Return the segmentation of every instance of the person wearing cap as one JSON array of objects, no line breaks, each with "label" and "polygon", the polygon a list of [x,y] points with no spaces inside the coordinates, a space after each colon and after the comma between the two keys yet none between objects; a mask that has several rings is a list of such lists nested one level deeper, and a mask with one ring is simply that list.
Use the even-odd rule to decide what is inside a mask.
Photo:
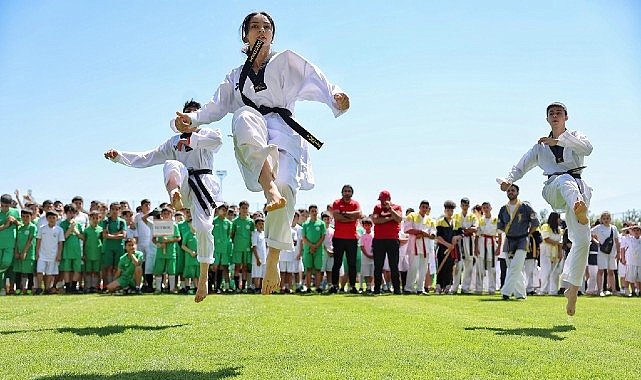
[{"label": "person wearing cap", "polygon": [[546,109],[546,119],[551,128],[550,134],[540,137],[536,143],[509,172],[506,178],[498,180],[501,190],[507,191],[512,183],[520,179],[530,170],[537,166],[541,168],[548,178],[543,187],[543,197],[555,211],[565,212],[569,240],[573,242],[563,270],[562,279],[567,285],[565,296],[567,298],[566,313],[571,316],[575,314],[579,288],[583,283],[583,277],[587,262],[591,238],[588,211],[592,190],[581,177],[584,167],[584,157],[592,153],[593,148],[587,137],[580,132],[566,129],[568,117],[567,109],[564,104],[556,102],[548,105]]},{"label": "person wearing cap", "polygon": [[623,256],[626,266],[626,276],[625,278],[632,288],[631,292],[625,294],[628,296],[641,296],[641,225],[637,223],[627,227],[630,232],[630,236],[627,240],[626,245],[622,250],[624,254]]},{"label": "person wearing cap", "polygon": [[16,238],[16,232],[21,219],[20,214],[16,208],[11,207],[13,200],[10,194],[3,194],[0,198],[0,295],[5,295],[5,277],[11,266],[13,261]]},{"label": "person wearing cap", "polygon": [[374,235],[372,243],[372,249],[374,257],[374,294],[380,294],[381,289],[383,265],[386,257],[388,258],[392,278],[391,279],[394,290],[394,294],[401,294],[402,292],[398,267],[400,242],[399,238],[400,226],[403,216],[402,207],[391,202],[391,194],[386,189],[380,192],[378,199],[381,203],[374,207],[371,219],[374,225]]},{"label": "person wearing cap", "polygon": [[471,287],[474,262],[474,239],[478,226],[478,220],[474,213],[469,211],[470,203],[469,198],[465,197],[460,200],[461,213],[455,213],[453,217],[454,223],[460,229],[459,233],[462,237],[458,244],[459,254],[455,267],[453,285],[450,289],[450,292],[456,293],[458,289],[459,283],[461,283],[461,294],[471,294]]},{"label": "person wearing cap", "polygon": [[347,184],[342,187],[341,193],[342,197],[334,201],[332,205],[332,213],[334,220],[334,232],[332,240],[333,254],[333,261],[330,293],[336,293],[338,289],[343,257],[345,255],[348,267],[349,281],[352,293],[358,293],[356,286],[356,260],[358,241],[357,226],[357,222],[362,216],[360,205],[357,201],[352,199],[354,188]]}]

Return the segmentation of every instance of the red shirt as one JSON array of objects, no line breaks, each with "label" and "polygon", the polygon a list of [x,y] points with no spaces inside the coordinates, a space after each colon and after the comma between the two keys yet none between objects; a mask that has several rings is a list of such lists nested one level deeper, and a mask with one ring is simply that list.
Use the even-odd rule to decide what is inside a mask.
[{"label": "red shirt", "polygon": [[[382,224],[374,224],[374,239],[398,239],[400,230],[400,223],[393,220],[389,220],[389,221]],[[378,205],[374,207],[373,215],[380,217],[391,216],[391,211],[387,210],[383,210],[382,205]],[[402,215],[402,211],[401,206],[392,203],[391,207],[398,213]]]},{"label": "red shirt", "polygon": [[[334,226],[334,238],[349,239],[358,239],[358,235],[356,231],[357,221],[356,220],[348,222],[341,222],[335,221]],[[332,207],[332,211],[347,212],[355,211],[360,209],[360,204],[356,201],[352,199],[348,202],[344,202],[342,198],[333,202]]]}]

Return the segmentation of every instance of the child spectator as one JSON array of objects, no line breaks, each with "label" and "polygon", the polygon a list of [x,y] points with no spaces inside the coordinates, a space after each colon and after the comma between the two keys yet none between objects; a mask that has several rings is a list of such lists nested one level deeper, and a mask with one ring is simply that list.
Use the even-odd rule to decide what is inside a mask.
[{"label": "child spectator", "polygon": [[80,281],[82,261],[82,252],[81,239],[84,239],[82,227],[76,223],[75,218],[77,215],[77,208],[72,204],[68,204],[64,206],[65,219],[60,222],[60,226],[65,233],[65,241],[63,246],[62,259],[60,263],[59,269],[62,273],[65,284],[65,293],[76,293],[78,282]]},{"label": "child spectator", "polygon": [[373,224],[370,218],[366,218],[362,220],[362,225],[364,229],[364,233],[360,237],[360,248],[362,253],[361,264],[361,275],[365,282],[365,287],[360,288],[370,294],[373,290],[374,260],[372,249],[372,243],[373,235],[372,230]]},{"label": "child spectator", "polygon": [[15,254],[13,270],[16,275],[16,288],[18,288],[21,294],[27,294],[26,289],[33,290],[33,277],[35,270],[35,252],[37,228],[31,221],[32,215],[32,211],[28,209],[22,209],[21,214],[22,223],[18,228],[17,233]]},{"label": "child spectator", "polygon": [[[45,294],[50,294],[55,293],[54,282],[55,278],[59,273],[59,264],[61,260],[63,244],[65,238],[65,234],[61,227],[57,225],[58,215],[55,211],[48,211],[45,215],[47,221],[46,225],[38,229],[36,237],[37,238],[36,249],[36,266],[38,285],[44,284]],[[36,295],[41,294],[42,290],[39,286],[35,292]]]},{"label": "child spectator", "polygon": [[[156,294],[162,293],[163,274],[168,276],[169,285],[166,292],[175,292],[176,278],[176,262],[177,246],[180,239],[180,233],[176,224],[173,222],[173,234],[168,236],[154,236],[153,241],[157,247],[156,257],[153,271],[156,278]],[[161,220],[172,221],[172,210],[166,207],[160,212]]]},{"label": "child spectator", "polygon": [[200,267],[197,258],[198,244],[191,218],[191,212],[186,208],[186,214],[187,220],[183,221],[181,233],[182,245],[181,250],[184,257],[183,262],[183,269],[182,278],[185,286],[183,293],[192,295],[195,294],[195,289],[200,273]]},{"label": "child spectator", "polygon": [[311,293],[311,278],[313,273],[315,277],[315,287],[320,288],[320,272],[322,268],[323,258],[323,244],[325,236],[326,227],[323,221],[318,219],[318,207],[315,205],[309,205],[309,218],[302,225],[303,263],[306,273],[305,281],[307,293]]},{"label": "child spectator", "polygon": [[262,217],[258,217],[254,220],[256,229],[252,234],[252,251],[253,255],[252,260],[252,270],[251,274],[254,288],[254,293],[260,293],[262,286],[262,280],[264,276],[265,268],[265,262],[267,254],[267,249],[264,231],[264,220]]},{"label": "child spectator", "polygon": [[102,258],[103,276],[103,286],[105,286],[113,281],[114,271],[120,258],[124,253],[124,249],[123,240],[125,236],[127,226],[125,221],[119,217],[121,209],[120,203],[114,202],[110,204],[108,217],[102,221],[101,226],[103,230],[103,254]]},{"label": "child spectator", "polygon": [[129,238],[125,240],[125,253],[119,259],[114,281],[113,281],[107,285],[107,289],[109,292],[113,292],[121,288],[127,290],[131,289],[137,294],[141,294],[141,286],[143,273],[142,268],[142,264],[143,256],[142,252],[136,250],[136,242],[134,238]]},{"label": "child spectator", "polygon": [[236,290],[246,289],[247,269],[252,260],[251,247],[251,236],[255,228],[254,222],[249,215],[249,204],[246,200],[239,203],[239,216],[232,222],[231,237],[233,244],[233,262],[235,265]]},{"label": "child spectator", "polygon": [[6,295],[5,284],[5,276],[10,269],[13,261],[16,239],[16,233],[21,217],[19,212],[15,208],[11,207],[13,201],[11,196],[8,194],[3,194],[0,198],[0,295]]},{"label": "child spectator", "polygon": [[85,291],[91,293],[95,293],[99,284],[102,259],[103,243],[102,236],[103,228],[99,225],[100,217],[100,213],[97,211],[91,211],[89,214],[89,225],[83,232],[84,236],[83,259],[85,263],[85,270],[86,276]]},{"label": "child spectator", "polygon": [[225,202],[217,208],[217,216],[213,221],[213,228],[212,233],[214,237],[215,260],[212,266],[213,276],[212,282],[217,293],[221,293],[221,286],[224,282],[227,287],[229,283],[229,267],[231,263],[232,255],[231,233],[232,225],[232,221],[227,218],[228,212],[228,206]]}]

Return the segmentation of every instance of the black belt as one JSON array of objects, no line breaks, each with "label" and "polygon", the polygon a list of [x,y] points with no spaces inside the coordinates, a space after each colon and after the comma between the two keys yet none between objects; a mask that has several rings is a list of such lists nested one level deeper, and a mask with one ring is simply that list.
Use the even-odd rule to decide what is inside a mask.
[{"label": "black belt", "polygon": [[212,170],[208,169],[198,169],[188,168],[188,175],[189,173],[188,183],[191,189],[194,193],[199,203],[207,216],[211,216],[210,208],[215,211],[216,204],[209,190],[204,184],[201,179],[201,175],[212,174]]},{"label": "black belt", "polygon": [[578,172],[582,170],[587,167],[585,166],[580,166],[582,167],[575,168],[564,172],[544,173],[544,175],[547,175],[548,179],[552,177],[553,176],[559,175],[568,174],[574,178],[577,179],[581,179],[581,174],[576,172]]},{"label": "black belt", "polygon": [[243,94],[244,83],[251,68],[263,44],[262,40],[257,40],[250,52],[241,72],[239,80],[238,88],[242,99],[245,104],[257,110],[263,115],[274,113],[278,114],[286,124],[317,149],[322,147],[323,143],[293,119],[291,111],[282,107],[268,107],[263,105],[258,106],[250,99]]}]

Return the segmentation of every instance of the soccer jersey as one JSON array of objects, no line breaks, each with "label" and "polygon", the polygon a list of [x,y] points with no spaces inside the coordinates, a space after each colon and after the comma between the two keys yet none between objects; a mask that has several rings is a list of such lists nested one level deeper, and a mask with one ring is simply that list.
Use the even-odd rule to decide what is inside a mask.
[{"label": "soccer jersey", "polygon": [[[65,239],[63,248],[62,259],[80,259],[82,256],[82,249],[79,237],[73,232]],[[65,233],[67,232],[69,228],[71,223],[66,219],[60,223],[60,226]],[[82,225],[76,225],[75,228],[78,232],[82,233]]]},{"label": "soccer jersey", "polygon": [[[135,268],[136,266],[133,262],[128,253],[126,253],[120,257],[118,264],[118,268],[121,272],[121,277],[132,278],[134,275]],[[134,251],[134,255],[137,259],[139,263],[143,260],[143,254],[139,251]]]},{"label": "soccer jersey", "polygon": [[48,224],[43,227],[38,229],[36,237],[41,240],[38,255],[40,260],[45,261],[55,261],[58,249],[58,242],[65,242],[64,232],[60,226],[50,227]]},{"label": "soccer jersey", "polygon": [[85,243],[84,247],[85,251],[85,256],[86,260],[100,260],[103,248],[102,233],[103,230],[101,226],[97,225],[96,227],[88,226],[84,231],[85,239]]},{"label": "soccer jersey", "polygon": [[22,225],[17,229],[16,247],[20,255],[30,238],[32,243],[26,252],[25,260],[35,260],[35,254],[36,240],[37,228],[34,223],[31,223],[27,225]]},{"label": "soccer jersey", "polygon": [[[190,228],[182,237],[182,244],[186,246],[189,249],[195,252],[198,252],[198,243],[195,235]],[[183,251],[184,259],[184,266],[186,267],[195,266],[199,265],[197,258],[192,256],[188,251]]]},{"label": "soccer jersey", "polygon": [[[100,223],[103,230],[107,230],[109,234],[115,234],[121,231],[125,231],[127,227],[126,222],[122,219],[118,217],[116,220],[113,220],[109,217],[108,217]],[[124,240],[120,239],[104,239],[104,243],[105,249],[109,249],[120,248],[124,249]]]},{"label": "soccer jersey", "polygon": [[[302,224],[302,234],[310,243],[316,244],[321,238],[325,233],[326,229],[325,224],[322,220],[316,219],[318,220],[313,221],[310,219]],[[303,249],[303,253],[308,254],[310,253],[310,245],[305,244]],[[322,251],[322,245],[318,248],[320,253]]]},{"label": "soccer jersey", "polygon": [[252,232],[256,229],[253,220],[248,217],[244,218],[240,217],[235,218],[232,224],[233,244],[233,252],[249,252],[251,249],[251,238]]},{"label": "soccer jersey", "polygon": [[[17,226],[12,224],[9,228],[0,231],[0,249],[12,249],[15,247]],[[10,215],[18,221],[22,220],[21,219],[20,214],[16,208],[10,208],[6,213],[1,211],[0,212],[0,225],[4,225],[9,217]]]},{"label": "soccer jersey", "polygon": [[[171,259],[175,260],[176,259],[178,243],[176,242],[168,242],[165,247],[157,247],[156,257],[162,259]],[[163,243],[167,240],[173,238],[180,238],[180,232],[177,225],[174,222],[173,229],[173,235],[169,236],[160,236],[156,237],[156,243]]]},{"label": "soccer jersey", "polygon": [[212,233],[214,237],[214,246],[217,258],[219,254],[227,254],[231,245],[231,241],[230,236],[232,226],[232,222],[226,218],[216,217],[213,221],[213,228]]}]

